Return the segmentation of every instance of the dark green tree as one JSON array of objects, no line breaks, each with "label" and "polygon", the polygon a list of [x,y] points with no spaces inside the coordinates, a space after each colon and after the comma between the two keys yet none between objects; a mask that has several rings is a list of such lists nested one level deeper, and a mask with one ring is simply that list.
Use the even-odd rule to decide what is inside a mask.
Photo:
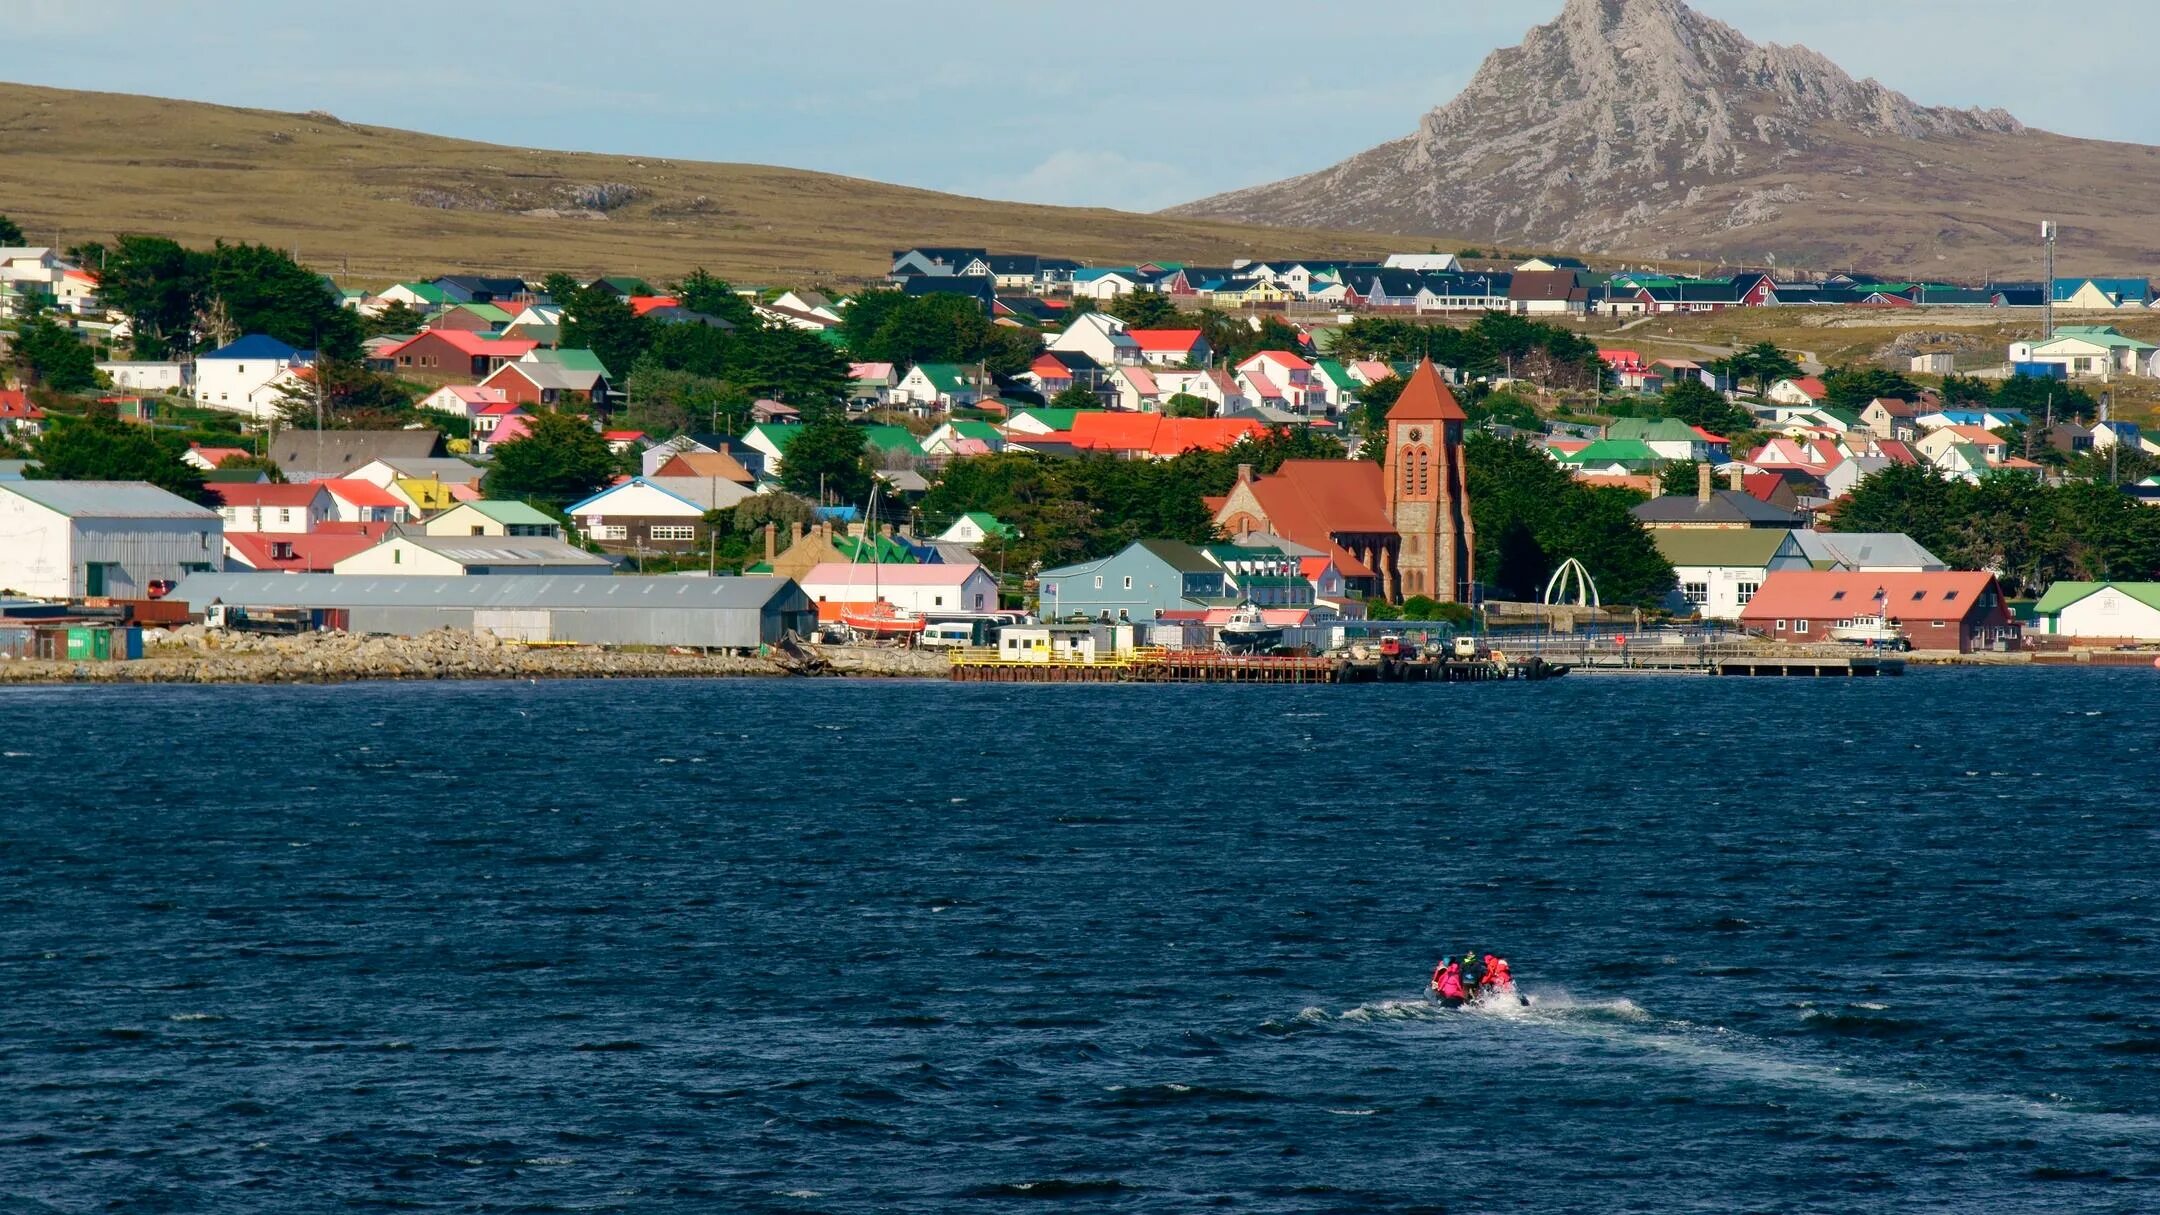
[{"label": "dark green tree", "polygon": [[1167,416],[1176,417],[1197,418],[1211,416],[1212,404],[1206,399],[1185,393],[1176,393],[1163,403],[1163,411]]},{"label": "dark green tree", "polygon": [[1643,498],[1628,490],[1585,487],[1534,447],[1518,439],[1502,440],[1474,430],[1466,438],[1464,463],[1477,536],[1480,578],[1496,597],[1519,601],[1536,600],[1557,563],[1574,556],[1590,571],[1606,604],[1657,605],[1673,584],[1673,571],[1629,509]]},{"label": "dark green tree", "polygon": [[131,323],[133,352],[142,359],[159,359],[195,348],[196,335],[191,328],[208,288],[210,257],[164,237],[122,234],[107,252],[99,286],[99,297],[108,309],[125,315]]},{"label": "dark green tree", "polygon": [[0,214],[0,247],[23,247],[26,242],[23,229],[7,215]]},{"label": "dark green tree", "polygon": [[1180,322],[1179,310],[1170,296],[1156,291],[1139,291],[1120,296],[1110,302],[1105,311],[1135,328],[1148,329],[1168,327]]},{"label": "dark green tree", "polygon": [[774,323],[734,333],[726,380],[753,396],[774,398],[802,408],[833,404],[844,397],[850,385],[849,364],[839,351],[814,332]]},{"label": "dark green tree", "polygon": [[872,470],[866,455],[867,442],[863,431],[846,421],[837,411],[828,410],[806,422],[787,445],[781,473],[782,486],[809,499],[859,506],[868,500],[872,481]]},{"label": "dark green tree", "polygon": [[17,333],[13,349],[15,361],[25,369],[32,381],[56,392],[69,393],[87,392],[97,386],[96,353],[73,333],[57,324],[48,315],[34,315]]},{"label": "dark green tree", "polygon": [[633,308],[604,285],[576,288],[567,299],[555,298],[562,307],[561,345],[567,349],[592,350],[611,373],[627,375],[653,340],[658,325],[636,314]]},{"label": "dark green tree", "polygon": [[739,294],[730,283],[710,274],[700,266],[674,285],[671,292],[686,309],[724,319],[739,327],[753,327],[759,323],[749,300]]},{"label": "dark green tree", "polygon": [[1753,382],[1759,395],[1766,395],[1771,384],[1779,380],[1800,376],[1802,369],[1798,362],[1772,342],[1763,341],[1739,351],[1723,364],[1722,372],[1733,377],[1735,383]]},{"label": "dark green tree", "polygon": [[1048,404],[1053,408],[1062,409],[1096,409],[1102,406],[1101,400],[1092,389],[1077,381],[1055,395]]},{"label": "dark green tree", "polygon": [[205,501],[202,473],[181,459],[187,442],[177,434],[119,420],[107,406],[82,417],[57,417],[33,449],[37,462],[24,472],[31,479],[145,481],[196,503]]},{"label": "dark green tree", "polygon": [[1658,402],[1665,415],[1725,437],[1750,429],[1755,424],[1752,416],[1697,379],[1681,378],[1670,383]]},{"label": "dark green tree", "polygon": [[429,317],[426,313],[401,300],[390,305],[373,316],[362,316],[361,321],[363,338],[416,334],[427,325]]},{"label": "dark green tree", "polygon": [[1825,372],[1821,378],[1827,393],[1826,405],[1849,410],[1859,410],[1876,398],[1918,400],[1920,387],[1904,375],[1874,367],[1838,367]]},{"label": "dark green tree", "polygon": [[415,394],[398,380],[371,370],[360,360],[322,357],[307,371],[301,381],[280,392],[276,406],[287,427],[313,429],[316,423],[319,394],[323,429],[348,429],[398,429],[411,419]]},{"label": "dark green tree", "polygon": [[1042,335],[1035,330],[993,323],[988,329],[979,359],[987,373],[996,377],[1015,377],[1026,371],[1042,349]]},{"label": "dark green tree", "polygon": [[534,500],[558,510],[607,486],[617,473],[617,459],[604,440],[583,416],[549,409],[533,415],[527,435],[494,447],[494,462],[483,483],[489,498]]},{"label": "dark green tree", "polygon": [[1671,497],[1692,497],[1698,492],[1701,462],[1690,459],[1668,462],[1659,471],[1661,495]]},{"label": "dark green tree", "polygon": [[210,252],[206,289],[239,334],[265,334],[295,347],[320,351],[333,359],[356,359],[360,352],[360,323],[356,313],[343,307],[330,281],[269,246],[244,243],[229,245],[219,243]]},{"label": "dark green tree", "polygon": [[288,481],[281,466],[267,457],[252,455],[230,455],[219,461],[216,468],[220,471],[252,471],[264,473],[271,484],[283,484]]}]

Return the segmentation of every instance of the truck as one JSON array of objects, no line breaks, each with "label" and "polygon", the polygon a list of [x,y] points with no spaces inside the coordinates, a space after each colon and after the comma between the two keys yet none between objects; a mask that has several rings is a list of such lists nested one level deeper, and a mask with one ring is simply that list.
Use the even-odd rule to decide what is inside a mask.
[{"label": "truck", "polygon": [[317,626],[314,612],[307,608],[289,607],[251,607],[213,603],[206,611],[205,622],[208,627],[236,632],[275,635],[294,635],[315,630]]}]

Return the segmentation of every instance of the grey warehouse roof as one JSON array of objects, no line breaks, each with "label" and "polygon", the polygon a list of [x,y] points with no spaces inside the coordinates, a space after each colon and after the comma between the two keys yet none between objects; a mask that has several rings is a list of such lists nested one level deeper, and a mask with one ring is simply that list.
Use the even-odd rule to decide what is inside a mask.
[{"label": "grey warehouse roof", "polygon": [[783,594],[802,595],[792,580],[771,577],[593,576],[563,575],[390,576],[276,573],[227,574],[199,573],[186,576],[169,596],[200,612],[213,602],[256,607],[287,606],[317,608],[416,607],[503,609],[595,609],[668,610],[761,609]]},{"label": "grey warehouse roof", "polygon": [[71,518],[151,518],[216,520],[217,513],[146,482],[13,480],[0,484],[0,492],[14,494]]}]

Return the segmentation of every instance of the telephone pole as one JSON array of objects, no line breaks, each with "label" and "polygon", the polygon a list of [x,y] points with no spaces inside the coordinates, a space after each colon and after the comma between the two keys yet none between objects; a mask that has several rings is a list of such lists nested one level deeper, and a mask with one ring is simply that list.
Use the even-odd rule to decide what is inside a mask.
[{"label": "telephone pole", "polygon": [[2043,342],[2054,337],[2054,296],[2056,272],[2056,254],[2057,224],[2051,220],[2043,220],[2041,226],[2044,249],[2045,275],[2043,286]]}]

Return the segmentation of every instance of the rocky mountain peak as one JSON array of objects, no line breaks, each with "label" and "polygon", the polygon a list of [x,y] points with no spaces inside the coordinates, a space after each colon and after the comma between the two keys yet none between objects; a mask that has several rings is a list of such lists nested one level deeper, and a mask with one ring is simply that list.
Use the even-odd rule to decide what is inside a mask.
[{"label": "rocky mountain peak", "polygon": [[[1531,29],[1521,44],[1491,53],[1459,96],[1425,115],[1411,134],[1315,174],[1206,199],[1177,210],[1255,221],[1442,233],[1478,240],[1526,240],[1586,250],[1623,247],[1650,254],[1675,250],[1681,208],[1687,211],[1688,250],[1731,245],[1727,234],[1789,220],[1786,207],[1813,198],[1825,177],[1851,179],[1893,172],[1905,179],[1933,164],[1960,162],[1978,141],[2035,139],[2007,111],[1927,107],[1873,80],[1855,80],[1827,58],[1802,46],[1760,45],[1679,0],[1569,0],[1557,19]],[[1647,230],[1659,239],[1634,243]]]}]

